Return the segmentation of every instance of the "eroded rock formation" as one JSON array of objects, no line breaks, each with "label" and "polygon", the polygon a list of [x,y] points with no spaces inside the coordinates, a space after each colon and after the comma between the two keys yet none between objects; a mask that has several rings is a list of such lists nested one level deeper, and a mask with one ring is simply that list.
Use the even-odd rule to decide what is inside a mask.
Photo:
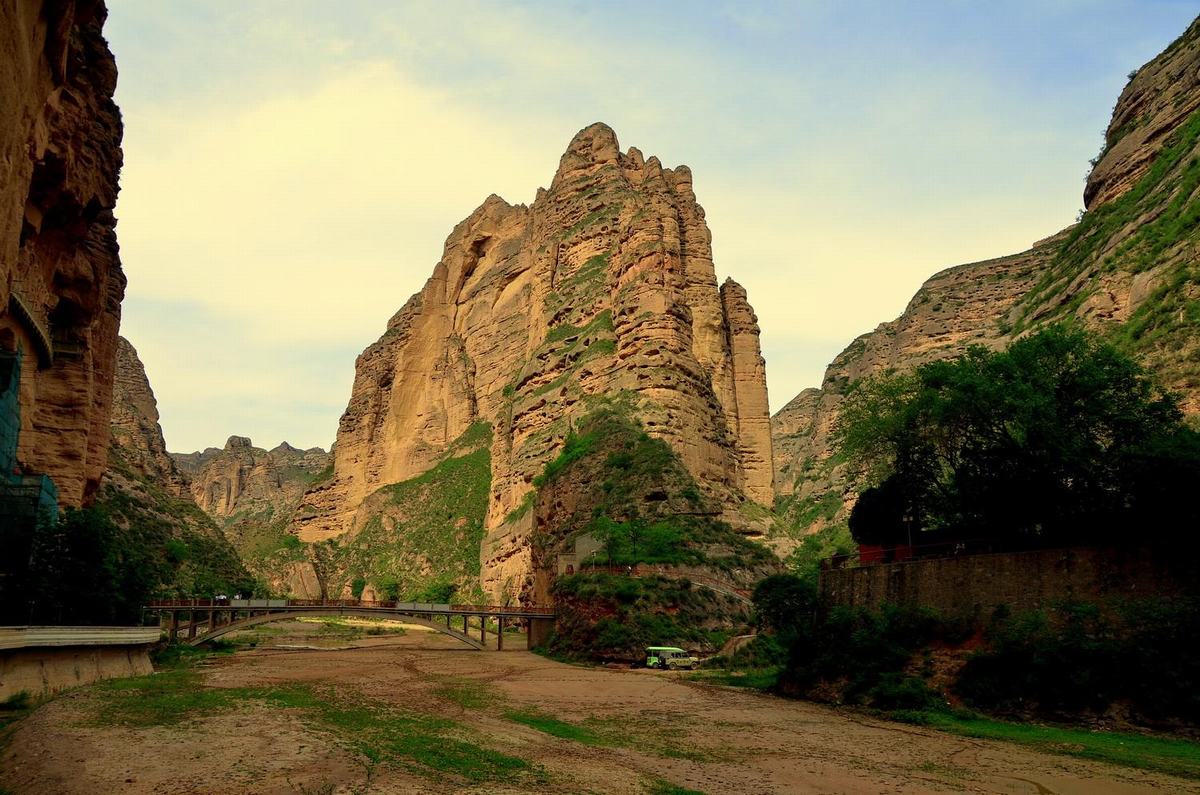
[{"label": "eroded rock formation", "polygon": [[254,446],[248,437],[230,436],[223,449],[212,448],[188,454],[171,454],[179,468],[191,478],[190,495],[206,513],[219,518],[228,518],[240,513],[257,514],[267,510],[285,512],[293,507],[315,478],[329,467],[330,455],[320,447],[301,451],[285,441],[270,451]]},{"label": "eroded rock formation", "polygon": [[596,123],[574,136],[548,189],[539,189],[532,206],[514,205],[493,195],[453,230],[431,278],[388,323],[387,332],[358,358],[353,394],[339,425],[332,479],[309,492],[293,527],[309,542],[354,531],[370,519],[360,511],[366,497],[382,486],[411,478],[431,467],[474,422],[492,424],[491,475],[482,576],[486,590],[497,595],[529,575],[528,522],[509,518],[532,488],[531,481],[555,454],[591,397],[626,392],[636,396],[639,415],[650,433],[669,442],[706,495],[716,497],[736,524],[747,527],[736,507],[747,498],[769,504],[771,493],[771,455],[763,362],[758,349],[758,328],[743,289],[731,281],[718,290],[707,227],[686,167],[671,169],[631,148],[622,154],[612,129]]},{"label": "eroded rock formation", "polygon": [[776,488],[786,524],[809,532],[843,520],[858,488],[833,461],[833,430],[845,389],[856,380],[890,370],[906,370],[933,359],[958,355],[973,343],[1002,348],[1023,333],[1069,317],[1108,336],[1150,367],[1164,384],[1180,394],[1185,411],[1200,413],[1200,227],[1200,34],[1198,19],[1179,39],[1132,77],[1117,103],[1106,136],[1106,146],[1089,177],[1085,194],[1087,211],[1078,224],[1040,242],[1022,254],[947,269],[925,283],[900,317],[857,339],[829,366],[820,389],[806,389],[772,418]]},{"label": "eroded rock formation", "polygon": [[147,376],[134,347],[125,338],[119,338],[108,466],[98,489],[96,504],[129,535],[128,547],[144,555],[144,576],[157,578],[156,588],[163,596],[210,595],[215,591],[235,592],[252,588],[251,578],[235,550],[215,522],[192,502],[188,481],[166,451],[154,395]]},{"label": "eroded rock formation", "polygon": [[117,70],[101,31],[107,13],[103,2],[88,0],[61,3],[32,0],[2,0],[0,8],[0,350],[21,352],[19,465],[24,472],[49,474],[55,480],[61,505],[76,506],[92,501],[105,468],[120,310],[125,284],[118,257],[113,216],[121,158],[121,119],[112,98]]},{"label": "eroded rock formation", "polygon": [[159,484],[172,495],[190,498],[190,484],[167,451],[159,421],[157,402],[142,363],[133,345],[123,337],[118,337],[111,430],[114,444],[126,451],[125,460],[139,475]]}]

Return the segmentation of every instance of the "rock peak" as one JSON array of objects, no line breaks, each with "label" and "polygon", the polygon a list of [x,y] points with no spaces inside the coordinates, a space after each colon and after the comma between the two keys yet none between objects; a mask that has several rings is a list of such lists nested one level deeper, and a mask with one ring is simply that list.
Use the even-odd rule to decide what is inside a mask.
[{"label": "rock peak", "polygon": [[615,131],[609,126],[601,122],[596,122],[584,128],[575,134],[561,158],[558,169],[552,183],[552,187],[579,172],[605,165],[618,163],[621,157],[618,140]]},{"label": "rock peak", "polygon": [[252,447],[251,439],[247,437],[243,437],[234,435],[229,437],[225,445],[225,450],[229,450],[241,448],[248,448]]}]

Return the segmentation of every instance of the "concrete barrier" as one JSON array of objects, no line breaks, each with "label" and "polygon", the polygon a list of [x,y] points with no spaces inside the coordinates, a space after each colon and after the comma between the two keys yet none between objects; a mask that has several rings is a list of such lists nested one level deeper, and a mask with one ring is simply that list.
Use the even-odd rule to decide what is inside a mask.
[{"label": "concrete barrier", "polygon": [[156,627],[86,627],[22,626],[18,627],[0,627],[0,701],[23,691],[35,696],[54,692],[103,679],[147,674],[152,672],[148,648],[160,638],[160,630]]}]

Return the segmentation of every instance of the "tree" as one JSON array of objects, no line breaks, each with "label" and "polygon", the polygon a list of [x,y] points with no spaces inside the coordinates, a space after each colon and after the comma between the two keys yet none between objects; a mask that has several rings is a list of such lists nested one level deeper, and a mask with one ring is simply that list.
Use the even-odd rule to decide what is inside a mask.
[{"label": "tree", "polygon": [[811,622],[817,603],[817,592],[814,584],[791,574],[779,574],[766,577],[757,584],[752,595],[756,620],[760,629],[786,635],[794,633],[798,627],[806,626]]},{"label": "tree", "polygon": [[1200,436],[1185,425],[1175,398],[1161,389],[1135,361],[1076,327],[1056,326],[1018,341],[1002,353],[975,346],[956,359],[930,363],[905,376],[885,376],[857,384],[849,394],[836,432],[841,454],[873,486],[864,491],[850,522],[856,540],[867,544],[898,537],[898,523],[910,525],[914,535],[952,539],[987,537],[1019,544],[1096,543],[1175,538],[1200,518],[1188,492],[1200,483]]}]

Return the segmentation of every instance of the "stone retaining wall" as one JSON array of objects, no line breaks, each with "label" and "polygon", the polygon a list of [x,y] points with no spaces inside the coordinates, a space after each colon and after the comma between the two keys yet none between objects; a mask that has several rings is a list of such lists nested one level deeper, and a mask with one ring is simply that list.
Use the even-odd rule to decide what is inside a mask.
[{"label": "stone retaining wall", "polygon": [[154,627],[0,627],[0,701],[23,691],[35,696],[54,692],[104,679],[148,674],[153,672],[148,652],[151,645],[159,639],[159,629]]},{"label": "stone retaining wall", "polygon": [[826,605],[874,608],[886,603],[929,607],[948,615],[983,616],[1002,604],[1015,611],[1028,610],[1067,600],[1086,601],[1196,595],[1200,590],[1196,576],[1200,568],[1190,558],[1165,551],[1079,548],[971,555],[824,570],[820,571],[820,593]]}]

